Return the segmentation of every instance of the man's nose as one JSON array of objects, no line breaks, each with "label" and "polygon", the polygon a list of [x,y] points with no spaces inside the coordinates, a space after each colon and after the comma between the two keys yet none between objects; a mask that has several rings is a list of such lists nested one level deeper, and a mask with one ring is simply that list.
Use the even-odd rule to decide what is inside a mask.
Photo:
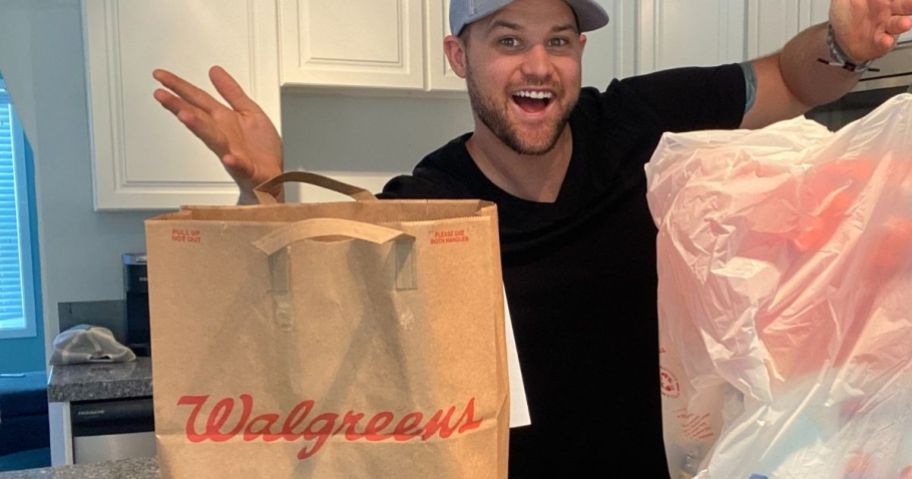
[{"label": "man's nose", "polygon": [[529,79],[535,79],[541,81],[548,79],[553,71],[553,64],[549,53],[547,49],[544,45],[536,45],[526,51],[521,68],[521,70],[524,76]]}]

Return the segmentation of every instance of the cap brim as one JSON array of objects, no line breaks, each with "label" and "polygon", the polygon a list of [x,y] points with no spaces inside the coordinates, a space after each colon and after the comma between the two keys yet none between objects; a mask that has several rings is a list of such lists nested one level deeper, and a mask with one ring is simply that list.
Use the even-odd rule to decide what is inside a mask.
[{"label": "cap brim", "polygon": [[598,4],[591,0],[565,0],[573,9],[576,15],[579,26],[581,32],[585,32],[595,30],[604,26],[609,23],[609,17],[606,11]]}]

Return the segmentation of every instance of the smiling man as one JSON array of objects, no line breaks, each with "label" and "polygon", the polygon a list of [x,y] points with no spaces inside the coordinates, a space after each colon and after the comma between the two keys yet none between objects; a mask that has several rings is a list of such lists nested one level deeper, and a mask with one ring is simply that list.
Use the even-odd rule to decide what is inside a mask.
[{"label": "smiling man", "polygon": [[[461,19],[451,27],[463,29],[459,38],[450,36],[444,41],[447,55],[456,73],[466,79],[475,121],[475,131],[465,144],[478,167],[496,184],[523,197],[543,201],[554,201],[572,152],[572,134],[566,125],[580,93],[581,59],[586,39],[580,33],[573,10],[562,2],[547,1],[543,2],[523,1],[496,10],[497,1],[484,4],[495,12],[468,25]],[[522,155],[523,177],[539,179],[548,184],[523,184],[498,160],[506,155]],[[608,21],[603,11],[592,10],[592,26],[600,26]]]},{"label": "smiling man", "polygon": [[[646,203],[644,166],[663,132],[763,126],[793,116],[845,94],[858,79],[867,61],[883,55],[894,46],[895,36],[911,28],[912,0],[833,0],[829,22],[803,31],[776,54],[746,63],[706,68],[684,68],[613,81],[604,91],[581,87],[581,60],[586,41],[583,33],[605,25],[609,20],[601,6],[590,0],[450,0],[451,29],[456,35],[445,38],[445,52],[455,72],[467,80],[475,128],[425,157],[410,175],[391,179],[380,196],[387,198],[482,198],[498,203],[504,280],[533,425],[510,431],[510,477],[631,477],[651,479],[669,476],[662,442],[656,302],[655,228]],[[209,76],[229,107],[168,71],[158,70],[153,74],[168,90],[156,90],[155,97],[217,154],[241,188],[241,203],[252,199],[251,188],[282,171],[281,141],[272,124],[226,72],[215,66]]]}]

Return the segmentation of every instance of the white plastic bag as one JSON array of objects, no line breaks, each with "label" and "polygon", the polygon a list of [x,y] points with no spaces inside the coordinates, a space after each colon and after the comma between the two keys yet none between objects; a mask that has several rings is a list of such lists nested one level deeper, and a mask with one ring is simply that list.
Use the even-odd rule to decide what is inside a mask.
[{"label": "white plastic bag", "polygon": [[660,347],[665,439],[672,478],[727,479],[912,478],[912,95],[902,94],[834,134],[804,117],[779,123],[760,130],[712,131],[665,135],[647,167],[649,205],[658,228]]}]

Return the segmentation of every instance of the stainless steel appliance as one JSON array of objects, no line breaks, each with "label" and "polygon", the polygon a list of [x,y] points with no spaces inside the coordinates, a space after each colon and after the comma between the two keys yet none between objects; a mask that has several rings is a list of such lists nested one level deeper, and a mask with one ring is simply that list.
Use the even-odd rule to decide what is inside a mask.
[{"label": "stainless steel appliance", "polygon": [[74,463],[82,464],[135,457],[156,456],[154,428],[153,401],[151,397],[112,400],[76,402],[71,403],[70,409],[71,417]]},{"label": "stainless steel appliance", "polygon": [[805,115],[834,131],[867,114],[892,96],[907,92],[912,81],[912,36],[907,34],[901,37],[896,48],[885,56],[873,62],[871,66],[879,71],[866,71],[857,86],[840,100],[813,109]]}]

